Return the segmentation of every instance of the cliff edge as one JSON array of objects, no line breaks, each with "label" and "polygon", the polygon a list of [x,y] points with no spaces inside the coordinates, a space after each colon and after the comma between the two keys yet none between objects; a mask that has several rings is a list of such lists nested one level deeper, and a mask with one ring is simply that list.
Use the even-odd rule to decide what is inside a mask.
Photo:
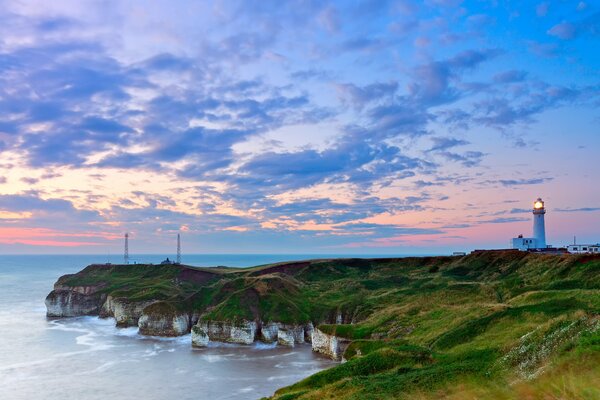
[{"label": "cliff edge", "polygon": [[180,265],[92,265],[76,274],[61,277],[46,300],[49,318],[83,315],[113,316],[119,326],[138,326],[141,334],[167,336],[190,334],[193,347],[203,347],[214,341],[247,344],[260,341],[289,346],[311,341],[314,351],[346,362],[277,392],[274,398],[400,398],[405,393],[429,393],[445,389],[451,398],[453,383],[471,382],[479,394],[479,381],[489,391],[488,382],[501,382],[499,386],[511,388],[513,383],[537,379],[574,356],[578,366],[600,360],[600,256],[548,255],[505,250],[501,252],[478,252],[466,256],[371,259],[328,259],[274,264],[245,269],[197,268]]}]

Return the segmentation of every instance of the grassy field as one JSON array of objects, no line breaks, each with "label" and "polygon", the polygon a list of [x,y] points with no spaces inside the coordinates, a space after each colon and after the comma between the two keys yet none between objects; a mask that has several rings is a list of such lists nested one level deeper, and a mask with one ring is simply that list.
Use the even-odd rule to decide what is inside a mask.
[{"label": "grassy field", "polygon": [[104,292],[133,299],[159,298],[177,308],[198,312],[206,319],[225,320],[253,319],[289,323],[313,322],[324,332],[353,340],[345,353],[346,362],[278,391],[273,399],[435,399],[600,399],[600,257],[567,255],[546,255],[507,251],[475,253],[464,257],[432,257],[389,259],[339,259],[275,264],[247,269],[194,269],[182,266],[91,266],[78,274],[60,278],[63,285],[100,285]]}]

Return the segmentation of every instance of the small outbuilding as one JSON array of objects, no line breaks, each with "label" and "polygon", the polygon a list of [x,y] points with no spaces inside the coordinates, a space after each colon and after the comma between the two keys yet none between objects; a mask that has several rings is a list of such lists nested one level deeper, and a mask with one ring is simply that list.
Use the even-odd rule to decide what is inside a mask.
[{"label": "small outbuilding", "polygon": [[567,246],[567,250],[569,253],[576,254],[600,254],[600,244],[572,244]]}]

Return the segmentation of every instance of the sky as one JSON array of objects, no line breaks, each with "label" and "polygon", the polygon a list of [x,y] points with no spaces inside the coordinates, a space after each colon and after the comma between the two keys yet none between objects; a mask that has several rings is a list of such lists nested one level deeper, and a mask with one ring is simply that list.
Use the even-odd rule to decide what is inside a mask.
[{"label": "sky", "polygon": [[600,188],[598,184],[600,136],[600,1],[486,1],[482,0],[366,1],[162,1],[0,0],[0,253],[121,253],[125,231],[130,233],[130,253],[174,253],[177,233],[181,233],[183,253],[443,254],[480,248],[505,248],[516,234],[531,235],[533,201],[541,196],[546,203],[547,243],[560,246],[574,241],[600,243]]}]

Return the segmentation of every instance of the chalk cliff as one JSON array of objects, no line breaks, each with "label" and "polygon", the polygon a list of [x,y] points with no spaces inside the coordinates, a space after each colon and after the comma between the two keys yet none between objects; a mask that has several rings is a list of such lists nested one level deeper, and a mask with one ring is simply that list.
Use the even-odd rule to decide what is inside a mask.
[{"label": "chalk cliff", "polygon": [[323,354],[335,360],[341,360],[346,349],[350,343],[350,341],[346,339],[333,335],[328,334],[323,332],[317,328],[315,328],[312,335],[312,347],[313,351]]},{"label": "chalk cliff", "polygon": [[[196,346],[202,346],[203,343],[207,344],[209,340],[212,341],[243,344],[251,344],[255,341],[257,329],[257,323],[253,321],[242,320],[240,321],[206,321],[200,320],[195,326],[192,335],[193,344]],[[197,338],[193,339],[195,335]]]},{"label": "chalk cliff", "polygon": [[261,324],[259,337],[256,339],[268,343],[276,342],[281,345],[290,346],[311,341],[313,327],[313,323],[301,324],[285,324],[277,322],[269,322],[265,324]]},{"label": "chalk cliff", "polygon": [[92,294],[85,294],[77,290],[55,289],[47,296],[45,302],[47,309],[47,316],[52,317],[69,317],[89,315],[97,315],[102,305],[103,296]]},{"label": "chalk cliff", "polygon": [[156,302],[156,300],[134,301],[121,297],[117,298],[110,296],[108,296],[101,309],[99,314],[101,318],[111,317],[115,318],[117,327],[130,327],[137,326],[140,318],[145,308]]},{"label": "chalk cliff", "polygon": [[144,308],[138,321],[139,333],[144,335],[159,336],[179,336],[187,334],[190,330],[190,322],[191,318],[188,313],[177,310],[173,305],[162,302],[155,302]]},{"label": "chalk cliff", "polygon": [[[191,332],[191,344],[196,347],[206,346],[211,342],[250,344],[259,341],[286,346],[293,346],[314,340],[315,329],[312,321],[320,323],[351,323],[355,317],[347,312],[342,315],[341,307],[318,307],[311,317],[311,304],[308,299],[302,300],[305,295],[301,290],[303,283],[293,276],[310,263],[291,263],[265,268],[258,268],[232,272],[220,269],[201,269],[178,265],[163,266],[143,265],[90,265],[78,273],[61,277],[46,300],[48,317],[72,317],[84,315],[97,315],[103,318],[113,317],[119,327],[138,327],[140,334],[156,336],[180,336]],[[320,333],[316,334],[317,342],[314,349],[330,357],[340,358],[343,340]]]}]

